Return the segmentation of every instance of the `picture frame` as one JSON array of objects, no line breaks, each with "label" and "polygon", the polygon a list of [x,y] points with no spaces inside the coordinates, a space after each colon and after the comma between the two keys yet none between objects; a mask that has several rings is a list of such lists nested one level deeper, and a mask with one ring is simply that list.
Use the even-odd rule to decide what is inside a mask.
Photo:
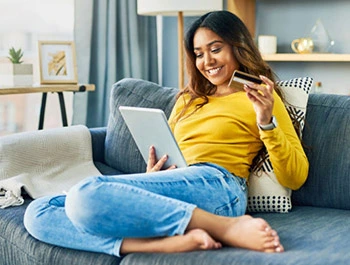
[{"label": "picture frame", "polygon": [[40,81],[41,84],[77,84],[78,80],[77,73],[76,57],[75,48],[75,43],[72,41],[38,41],[39,55]]}]

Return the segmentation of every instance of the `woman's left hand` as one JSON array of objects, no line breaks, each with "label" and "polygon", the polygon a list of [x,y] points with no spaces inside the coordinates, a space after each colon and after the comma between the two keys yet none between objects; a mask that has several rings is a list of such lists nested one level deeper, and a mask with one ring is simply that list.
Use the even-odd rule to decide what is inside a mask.
[{"label": "woman's left hand", "polygon": [[[150,146],[149,151],[149,156],[147,164],[146,173],[160,171],[164,165],[168,158],[168,156],[167,155],[163,155],[157,162],[156,157],[156,151],[154,146]],[[168,168],[165,170],[175,169],[176,167],[177,166],[173,165]]]},{"label": "woman's left hand", "polygon": [[271,123],[274,101],[273,92],[274,88],[274,84],[271,80],[264,76],[260,75],[261,80],[263,81],[263,85],[259,85],[254,83],[248,85],[244,85],[244,88],[250,101],[252,102],[256,115],[257,123],[263,125]]}]

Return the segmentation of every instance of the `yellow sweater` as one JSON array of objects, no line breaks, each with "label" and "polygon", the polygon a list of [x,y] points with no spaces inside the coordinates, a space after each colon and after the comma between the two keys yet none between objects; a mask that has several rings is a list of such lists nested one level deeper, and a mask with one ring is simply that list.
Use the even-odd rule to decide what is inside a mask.
[{"label": "yellow sweater", "polygon": [[293,126],[285,107],[278,95],[274,92],[275,100],[273,114],[277,118],[278,127],[269,131],[262,131],[257,128],[256,115],[251,103],[244,92],[237,92],[227,96],[219,97],[209,97],[209,102],[191,115],[187,116],[194,111],[196,104],[200,103],[203,99],[196,99],[183,117],[175,123],[176,118],[183,108],[184,102],[189,100],[189,95],[184,95],[178,99],[169,118],[169,124],[188,164],[193,164],[201,162],[210,162],[222,166],[234,174],[245,178],[249,177],[249,169],[252,162],[264,143],[268,151],[275,174],[281,184],[292,189],[297,189],[305,182],[308,172],[308,161]]}]

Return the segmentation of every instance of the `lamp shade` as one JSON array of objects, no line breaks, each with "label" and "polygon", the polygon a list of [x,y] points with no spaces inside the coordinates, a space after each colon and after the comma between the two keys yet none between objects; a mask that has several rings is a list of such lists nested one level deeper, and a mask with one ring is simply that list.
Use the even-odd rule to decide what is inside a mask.
[{"label": "lamp shade", "polygon": [[179,12],[183,12],[183,15],[188,16],[194,16],[201,15],[208,12],[218,10],[223,10],[223,0],[137,0],[137,11],[139,15],[148,15],[153,16],[157,15],[172,16],[177,16]]}]

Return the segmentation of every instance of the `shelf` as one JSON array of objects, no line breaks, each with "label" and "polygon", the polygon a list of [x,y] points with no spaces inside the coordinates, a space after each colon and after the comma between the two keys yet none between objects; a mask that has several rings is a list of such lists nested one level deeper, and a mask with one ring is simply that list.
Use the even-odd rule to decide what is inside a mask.
[{"label": "shelf", "polygon": [[289,61],[290,63],[291,61],[298,62],[350,62],[350,54],[341,54],[321,53],[303,54],[289,53],[282,53],[278,54],[273,54],[263,55],[263,59],[266,61],[277,62]]}]

